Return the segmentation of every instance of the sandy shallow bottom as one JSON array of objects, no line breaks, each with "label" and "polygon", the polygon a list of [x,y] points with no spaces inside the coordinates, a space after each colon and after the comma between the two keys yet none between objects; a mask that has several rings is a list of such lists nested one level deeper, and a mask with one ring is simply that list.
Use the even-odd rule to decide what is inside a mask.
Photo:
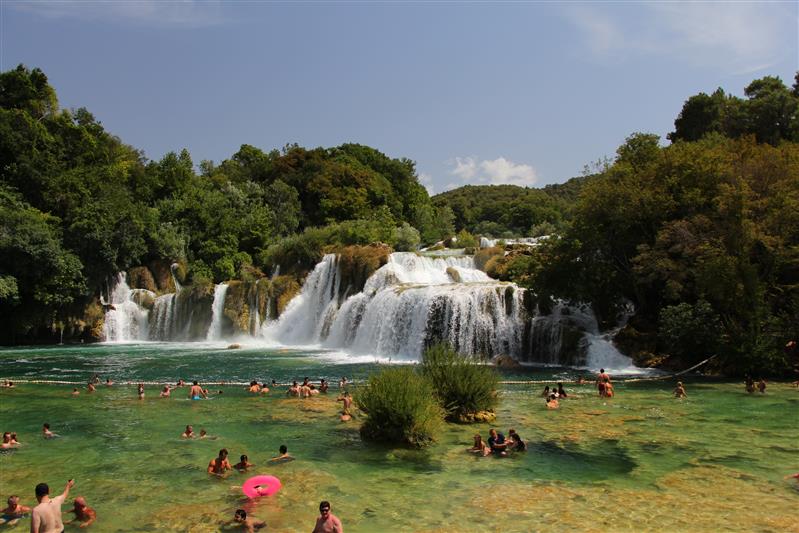
[{"label": "sandy shallow bottom", "polygon": [[[36,482],[48,482],[58,492],[69,477],[77,480],[71,496],[84,495],[100,515],[93,531],[220,531],[220,523],[241,506],[268,523],[271,531],[310,531],[321,499],[329,500],[349,531],[626,531],[799,531],[799,490],[783,476],[799,471],[799,390],[787,384],[771,383],[766,395],[747,395],[739,383],[687,382],[689,399],[675,400],[668,382],[618,384],[614,400],[598,399],[590,386],[566,386],[575,395],[555,411],[545,410],[537,385],[505,385],[495,426],[506,432],[512,426],[528,441],[529,451],[506,458],[477,458],[465,452],[476,430],[486,436],[490,425],[446,425],[435,445],[424,451],[398,449],[361,442],[357,422],[339,423],[335,395],[304,400],[288,399],[279,390],[262,397],[251,397],[239,386],[215,387],[211,400],[188,401],[185,388],[169,399],[158,399],[156,386],[148,387],[145,401],[136,400],[134,386],[101,387],[96,393],[71,397],[69,385],[24,384],[0,391],[0,431],[17,431],[23,447],[0,455],[0,498],[16,493],[30,506]],[[244,453],[257,465],[251,473],[210,479],[204,468],[222,446],[229,449],[234,463]],[[250,501],[242,496],[240,483],[255,473],[279,476],[284,487],[276,496]],[[185,441],[178,437],[187,423],[207,430],[214,439]],[[285,443],[298,460],[276,465],[266,462]],[[300,374],[336,375],[341,369],[305,363]],[[40,434],[43,421],[62,437],[45,441]],[[28,531],[28,519],[13,527],[0,526],[0,530]]]}]

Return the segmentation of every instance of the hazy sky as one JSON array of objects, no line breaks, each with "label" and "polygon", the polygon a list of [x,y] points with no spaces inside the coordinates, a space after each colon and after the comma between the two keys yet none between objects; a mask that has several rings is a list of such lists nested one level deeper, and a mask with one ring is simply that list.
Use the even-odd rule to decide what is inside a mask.
[{"label": "hazy sky", "polygon": [[280,2],[246,1],[31,2],[0,0],[0,67],[5,71],[21,63],[44,70],[64,107],[87,107],[109,130],[153,159],[187,147],[195,161],[227,159],[244,143],[268,150],[296,142],[308,148],[354,142],[370,145],[391,156],[414,159],[422,181],[435,193],[467,183],[510,183],[535,186],[559,182],[580,174],[584,165],[610,155],[634,131],[668,134],[685,98],[702,91],[711,92],[719,86],[739,96],[750,80],[776,74],[790,85],[799,66],[799,11],[797,2],[490,2]]}]

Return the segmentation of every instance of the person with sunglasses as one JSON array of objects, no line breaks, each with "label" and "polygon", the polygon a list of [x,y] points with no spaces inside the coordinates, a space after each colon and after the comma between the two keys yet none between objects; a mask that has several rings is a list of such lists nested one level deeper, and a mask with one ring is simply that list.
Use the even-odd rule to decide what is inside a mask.
[{"label": "person with sunglasses", "polygon": [[331,507],[329,501],[322,501],[319,506],[320,516],[317,520],[314,529],[312,533],[343,533],[343,526],[339,518],[331,513]]}]

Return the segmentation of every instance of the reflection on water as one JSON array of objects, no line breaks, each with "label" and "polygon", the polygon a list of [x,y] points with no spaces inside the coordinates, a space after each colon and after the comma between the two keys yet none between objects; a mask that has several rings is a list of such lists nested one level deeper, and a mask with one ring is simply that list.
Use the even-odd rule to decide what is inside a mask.
[{"label": "reflection on water", "polygon": [[[69,477],[78,480],[72,495],[84,495],[100,515],[93,531],[216,531],[238,506],[267,521],[271,531],[306,531],[312,528],[319,501],[327,498],[350,531],[554,530],[641,531],[673,530],[796,531],[799,494],[782,476],[799,470],[795,402],[799,392],[786,384],[771,384],[766,395],[747,396],[739,383],[686,381],[690,398],[678,401],[671,396],[671,382],[619,383],[614,400],[598,399],[590,385],[566,385],[573,397],[562,402],[559,411],[546,410],[538,385],[505,385],[495,425],[505,431],[512,426],[529,442],[529,452],[505,458],[478,458],[465,452],[476,430],[487,436],[489,425],[446,425],[434,446],[422,452],[362,443],[355,425],[337,421],[335,395],[304,400],[285,398],[282,389],[254,398],[239,386],[217,386],[225,393],[208,401],[188,401],[186,389],[177,389],[171,399],[158,399],[158,386],[147,386],[145,401],[136,400],[135,386],[100,387],[96,393],[71,397],[69,385],[20,384],[15,389],[0,389],[0,431],[17,431],[22,448],[0,455],[0,497],[18,493],[26,505],[34,502],[33,486],[42,480],[58,491]],[[94,371],[118,381],[175,381],[180,377],[231,381],[313,379],[364,379],[378,364],[331,364],[309,352],[203,349],[194,346],[129,346],[0,350],[0,376],[87,379]],[[230,450],[233,461],[245,453],[256,466],[252,473],[279,476],[284,488],[276,496],[248,502],[239,488],[248,475],[235,473],[222,480],[208,478],[204,468],[222,446]],[[577,374],[565,369],[521,370],[504,375],[508,380],[567,378]],[[216,440],[181,440],[180,434],[187,424],[206,429]],[[281,464],[267,463],[284,443],[298,460]],[[63,437],[45,441],[40,434],[44,421]],[[67,376],[55,368],[78,370]]]}]

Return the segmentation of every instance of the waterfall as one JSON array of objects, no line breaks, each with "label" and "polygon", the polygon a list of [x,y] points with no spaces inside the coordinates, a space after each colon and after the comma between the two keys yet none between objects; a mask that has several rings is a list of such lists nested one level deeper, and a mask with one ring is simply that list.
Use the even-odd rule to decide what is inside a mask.
[{"label": "waterfall", "polygon": [[228,284],[222,283],[215,286],[213,303],[212,306],[212,321],[206,336],[206,340],[218,340],[222,338],[222,326],[226,292],[227,292]]},{"label": "waterfall", "polygon": [[325,347],[349,352],[412,360],[418,360],[426,346],[441,341],[449,343],[461,354],[491,356],[505,354],[521,362],[583,366],[607,360],[606,368],[630,367],[630,360],[616,351],[612,344],[601,336],[593,313],[589,306],[571,306],[556,301],[552,313],[544,314],[525,305],[525,290],[511,283],[498,282],[476,269],[471,256],[428,257],[406,252],[391,254],[385,264],[370,276],[361,292],[342,298],[351,292],[341,285],[343,277],[335,254],[326,255],[309,276],[300,294],[292,300],[278,320],[263,329],[266,337],[288,344],[320,344]]},{"label": "waterfall", "polygon": [[119,272],[109,293],[109,301],[107,302],[101,300],[103,304],[108,306],[104,319],[103,330],[103,338],[109,342],[126,342],[138,340],[146,340],[148,336],[148,309],[139,305],[143,293],[154,296],[151,292],[140,289],[131,290],[127,283],[125,272]]}]

